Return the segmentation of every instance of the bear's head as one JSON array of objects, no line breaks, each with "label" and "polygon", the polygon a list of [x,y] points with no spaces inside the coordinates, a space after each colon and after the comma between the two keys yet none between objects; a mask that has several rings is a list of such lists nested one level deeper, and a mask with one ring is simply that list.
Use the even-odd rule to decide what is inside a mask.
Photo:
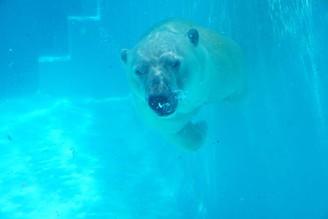
[{"label": "bear's head", "polygon": [[197,47],[199,39],[199,35],[196,29],[192,28],[184,33],[179,33],[165,29],[161,31],[152,32],[141,40],[132,50],[124,49],[121,52],[121,58],[126,67],[129,84],[136,96],[146,101],[148,105],[158,116],[163,117],[168,116],[176,112],[181,98],[181,93],[185,88],[186,83],[190,80],[190,71],[194,70],[190,64],[185,64],[197,60],[189,51]]}]

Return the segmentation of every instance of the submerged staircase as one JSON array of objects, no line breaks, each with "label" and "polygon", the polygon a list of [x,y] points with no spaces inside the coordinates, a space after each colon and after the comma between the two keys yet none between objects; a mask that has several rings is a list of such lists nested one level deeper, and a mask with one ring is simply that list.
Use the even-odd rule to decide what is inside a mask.
[{"label": "submerged staircase", "polygon": [[41,92],[54,96],[102,97],[108,96],[113,94],[112,89],[114,84],[112,71],[113,67],[113,55],[111,55],[113,45],[108,41],[108,34],[105,29],[101,26],[102,13],[107,10],[105,6],[98,1],[92,0],[81,0],[81,15],[67,15],[67,34],[68,44],[67,54],[53,56],[49,55],[43,56],[39,56],[38,60],[39,66],[39,88]]}]

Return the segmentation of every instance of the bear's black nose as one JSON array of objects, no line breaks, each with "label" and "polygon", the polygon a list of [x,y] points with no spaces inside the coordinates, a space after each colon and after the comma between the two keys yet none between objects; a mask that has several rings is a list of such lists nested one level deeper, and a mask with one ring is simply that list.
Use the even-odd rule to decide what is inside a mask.
[{"label": "bear's black nose", "polygon": [[152,95],[148,97],[148,104],[152,109],[158,116],[167,116],[175,112],[177,105],[178,102],[173,93],[171,94],[162,94]]}]

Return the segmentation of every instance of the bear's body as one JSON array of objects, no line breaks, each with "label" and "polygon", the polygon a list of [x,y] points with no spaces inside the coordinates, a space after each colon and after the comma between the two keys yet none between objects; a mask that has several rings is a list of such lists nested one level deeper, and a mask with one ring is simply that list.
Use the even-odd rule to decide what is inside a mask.
[{"label": "bear's body", "polygon": [[125,64],[129,83],[133,93],[137,110],[146,121],[172,142],[189,149],[197,149],[203,144],[207,130],[205,121],[195,124],[191,121],[202,105],[226,99],[235,99],[243,95],[245,88],[245,76],[243,70],[242,56],[240,50],[233,41],[210,30],[181,20],[171,20],[156,27],[146,34],[132,50],[122,49],[121,58]]}]

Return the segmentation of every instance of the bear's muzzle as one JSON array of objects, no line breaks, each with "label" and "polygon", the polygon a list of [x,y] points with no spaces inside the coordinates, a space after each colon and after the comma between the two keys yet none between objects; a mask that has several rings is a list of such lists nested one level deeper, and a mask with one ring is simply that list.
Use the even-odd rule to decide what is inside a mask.
[{"label": "bear's muzzle", "polygon": [[149,96],[147,102],[150,107],[157,115],[161,117],[166,116],[173,114],[176,110],[178,103],[178,101],[174,92],[168,92],[166,93],[154,94]]}]

